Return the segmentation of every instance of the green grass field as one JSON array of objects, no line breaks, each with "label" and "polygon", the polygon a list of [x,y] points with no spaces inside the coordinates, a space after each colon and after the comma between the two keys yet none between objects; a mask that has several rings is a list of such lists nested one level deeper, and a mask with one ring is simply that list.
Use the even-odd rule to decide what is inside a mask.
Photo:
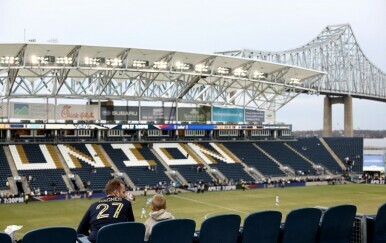
[{"label": "green grass field", "polygon": [[[283,219],[290,210],[303,207],[326,206],[325,207],[342,204],[352,204],[356,205],[359,213],[370,214],[375,214],[379,206],[386,202],[386,186],[382,185],[361,185],[352,184],[348,185],[320,186],[285,188],[253,189],[244,191],[239,190],[235,191],[207,192],[202,194],[192,193],[180,193],[176,195],[167,195],[168,210],[172,212],[176,218],[191,218],[195,220],[198,228],[206,217],[219,214],[230,213],[235,213],[240,215],[243,219],[252,212],[264,210],[277,210],[283,212]],[[76,199],[72,200],[67,200],[43,202],[33,202],[26,204],[0,205],[0,231],[3,231],[7,225],[15,224],[24,226],[16,236],[20,238],[29,230],[47,226],[68,226],[76,228],[91,202],[98,200],[96,199],[91,200],[83,199]],[[137,196],[136,200],[133,204],[133,208],[136,221],[143,222],[146,220],[140,218],[141,210],[145,205],[145,196]],[[277,194],[280,198],[280,206],[275,206],[275,198]]]}]

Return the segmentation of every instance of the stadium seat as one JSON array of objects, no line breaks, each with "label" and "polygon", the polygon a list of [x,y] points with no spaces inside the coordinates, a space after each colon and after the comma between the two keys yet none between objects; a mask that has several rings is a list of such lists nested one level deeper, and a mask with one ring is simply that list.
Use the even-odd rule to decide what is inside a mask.
[{"label": "stadium seat", "polygon": [[131,243],[143,243],[145,235],[145,228],[144,224],[137,222],[120,222],[122,223],[117,223],[104,226],[98,231],[97,239],[96,243],[126,243],[124,242]]},{"label": "stadium seat", "polygon": [[10,235],[6,234],[7,233],[0,232],[0,243],[12,243],[12,239],[11,239]]},{"label": "stadium seat", "polygon": [[282,234],[282,243],[305,243],[316,242],[320,219],[322,214],[322,210],[315,208],[303,208],[299,209],[295,209],[288,213],[284,226]]},{"label": "stadium seat", "polygon": [[59,227],[49,227],[32,230],[26,233],[22,239],[22,243],[53,243],[51,242],[58,243],[65,243],[76,242],[77,236],[75,229],[67,227],[63,227],[57,226]]},{"label": "stadium seat", "polygon": [[192,243],[195,229],[195,221],[191,219],[170,219],[159,222],[153,226],[150,238],[148,243]]},{"label": "stadium seat", "polygon": [[235,243],[238,241],[241,218],[239,215],[231,214],[227,214],[225,215],[220,215],[211,217],[205,220],[202,224],[199,234],[199,243]]},{"label": "stadium seat", "polygon": [[371,242],[376,243],[386,243],[386,202],[385,204],[381,205],[377,212],[374,222],[373,241]]},{"label": "stadium seat", "polygon": [[246,217],[244,221],[243,229],[241,237],[241,243],[253,243],[257,242],[268,243],[277,243],[279,234],[280,227],[282,216],[281,212],[275,211],[264,211],[260,212],[253,213]]},{"label": "stadium seat", "polygon": [[322,220],[320,228],[320,234],[319,243],[349,243],[352,233],[354,220],[356,212],[356,205],[339,205],[330,208],[325,211]]}]

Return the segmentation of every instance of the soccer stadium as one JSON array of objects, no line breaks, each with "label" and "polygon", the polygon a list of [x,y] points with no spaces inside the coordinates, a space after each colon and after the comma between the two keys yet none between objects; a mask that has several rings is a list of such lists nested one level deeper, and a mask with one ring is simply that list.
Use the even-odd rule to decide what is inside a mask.
[{"label": "soccer stadium", "polygon": [[[362,52],[349,24],[326,27],[314,40],[299,48],[282,52],[265,52],[250,50],[235,50],[212,54],[102,46],[25,43],[0,44],[0,90],[1,94],[0,153],[0,230],[10,225],[22,225],[15,235],[24,242],[75,242],[76,228],[90,204],[105,196],[104,190],[107,182],[115,178],[124,182],[137,224],[126,224],[124,229],[135,235],[143,242],[144,232],[129,227],[141,227],[151,209],[146,202],[153,194],[163,194],[167,200],[168,208],[176,218],[155,225],[150,242],[341,242],[386,242],[386,193],[384,172],[386,143],[384,139],[368,139],[353,136],[352,99],[358,98],[386,102],[386,75],[371,63]],[[294,137],[291,124],[275,122],[276,111],[301,94],[324,95],[323,136]],[[344,104],[344,130],[341,137],[332,137],[332,104]],[[110,228],[110,242],[120,235]],[[349,58],[351,65],[344,65]]]}]

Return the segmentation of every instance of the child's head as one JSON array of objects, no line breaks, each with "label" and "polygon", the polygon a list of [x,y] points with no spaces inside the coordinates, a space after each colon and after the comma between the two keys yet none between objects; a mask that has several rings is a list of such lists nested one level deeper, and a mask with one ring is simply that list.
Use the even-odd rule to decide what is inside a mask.
[{"label": "child's head", "polygon": [[161,194],[157,194],[152,197],[151,207],[152,211],[158,211],[162,209],[166,209],[166,201],[165,197]]}]

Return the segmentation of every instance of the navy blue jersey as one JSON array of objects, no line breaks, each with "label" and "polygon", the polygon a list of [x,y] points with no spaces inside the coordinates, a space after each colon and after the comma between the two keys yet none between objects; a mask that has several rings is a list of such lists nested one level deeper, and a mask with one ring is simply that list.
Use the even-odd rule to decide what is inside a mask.
[{"label": "navy blue jersey", "polygon": [[134,217],[133,212],[131,205],[129,201],[125,199],[112,196],[108,196],[92,204],[85,214],[81,222],[78,227],[77,232],[79,234],[89,235],[88,238],[91,242],[95,242],[96,240],[98,230],[102,227],[106,225],[119,222],[123,222],[134,221]]}]

